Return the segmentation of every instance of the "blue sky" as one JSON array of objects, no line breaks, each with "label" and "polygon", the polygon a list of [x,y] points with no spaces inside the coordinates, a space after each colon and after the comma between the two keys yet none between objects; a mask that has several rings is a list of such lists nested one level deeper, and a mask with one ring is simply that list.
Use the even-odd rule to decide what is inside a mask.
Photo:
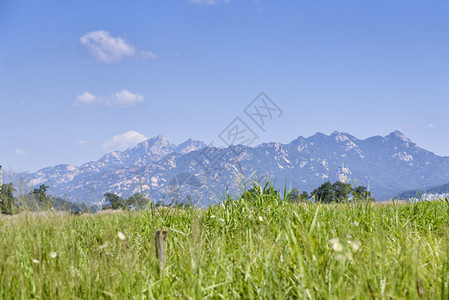
[{"label": "blue sky", "polygon": [[[48,166],[64,163],[79,165],[85,162],[98,159],[105,153],[132,145],[145,138],[162,135],[174,143],[180,143],[190,137],[220,145],[218,135],[238,115],[260,136],[255,144],[272,141],[287,143],[300,135],[309,136],[317,132],[329,134],[335,130],[347,132],[359,138],[386,134],[399,129],[419,145],[440,155],[449,155],[449,34],[449,1],[276,1],[260,0],[84,1],[0,1],[0,111],[2,118],[0,164],[15,171],[33,171]],[[263,90],[283,111],[282,116],[271,120],[264,131],[252,124],[242,110]]]}]

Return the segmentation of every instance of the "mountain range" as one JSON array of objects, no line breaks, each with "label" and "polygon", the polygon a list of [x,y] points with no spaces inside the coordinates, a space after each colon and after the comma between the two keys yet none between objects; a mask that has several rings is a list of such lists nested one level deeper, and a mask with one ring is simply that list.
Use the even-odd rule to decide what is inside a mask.
[{"label": "mountain range", "polygon": [[48,185],[52,194],[76,202],[85,202],[89,204],[102,203],[105,192],[112,192],[127,198],[134,193],[143,193],[154,202],[193,201],[201,206],[216,203],[228,192],[233,195],[240,193],[248,178],[270,180],[276,183],[276,187],[281,190],[295,187],[309,192],[324,182],[340,180],[368,187],[376,199],[383,200],[396,196],[399,192],[425,186],[433,186],[449,182],[449,157],[442,157],[419,147],[399,131],[395,131],[386,136],[376,136],[361,140],[349,134],[336,131],[329,135],[318,133],[306,138],[301,136],[287,144],[273,142],[251,147],[236,144],[226,148],[209,147],[203,142],[190,139],[179,145],[175,145],[161,135],[147,140],[128,150],[108,153],[98,160],[86,163],[80,166],[61,165],[45,168],[34,173],[21,174],[21,178],[30,186]]}]

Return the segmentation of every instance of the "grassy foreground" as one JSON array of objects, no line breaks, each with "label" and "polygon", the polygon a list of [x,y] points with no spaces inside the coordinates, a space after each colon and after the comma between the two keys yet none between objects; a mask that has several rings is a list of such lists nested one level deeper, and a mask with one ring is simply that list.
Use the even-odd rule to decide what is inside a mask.
[{"label": "grassy foreground", "polygon": [[[144,212],[117,212],[92,215],[72,216],[59,213],[23,213],[17,216],[0,216],[0,299],[154,299],[177,298],[185,299],[218,298],[280,299],[293,298],[316,299],[449,299],[449,202],[445,201],[410,204],[338,204],[332,205],[292,204],[266,195],[250,201],[229,201],[225,204],[207,209],[155,209]],[[158,229],[169,229],[166,269],[161,273],[155,255],[154,232]]]}]

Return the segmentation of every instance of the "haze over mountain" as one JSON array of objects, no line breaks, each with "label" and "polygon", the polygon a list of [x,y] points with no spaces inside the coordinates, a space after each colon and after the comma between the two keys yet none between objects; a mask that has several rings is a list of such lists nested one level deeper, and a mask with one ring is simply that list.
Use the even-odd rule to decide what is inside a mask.
[{"label": "haze over mountain", "polygon": [[143,193],[155,202],[160,201],[169,202],[173,199],[184,201],[186,196],[201,206],[216,203],[221,200],[219,195],[228,191],[236,196],[240,191],[243,177],[259,178],[264,176],[275,182],[278,189],[298,187],[309,192],[327,180],[333,181],[340,180],[368,186],[375,197],[381,201],[394,196],[402,191],[424,186],[432,186],[449,182],[449,157],[442,157],[419,147],[398,130],[384,137],[376,136],[364,140],[360,140],[349,134],[336,131],[329,136],[321,133],[306,138],[301,136],[287,144],[274,143],[266,143],[253,147],[239,145],[222,148],[206,147],[205,142],[189,140],[179,145],[174,145],[162,136],[158,136],[145,141],[132,148],[122,152],[118,151],[108,153],[98,160],[86,163],[80,166],[60,165],[42,169],[35,173],[23,175],[26,182],[33,186],[44,184],[48,185],[52,194],[61,196],[72,201],[84,201],[91,204],[102,202],[104,193],[111,192],[127,197],[138,192]]},{"label": "haze over mountain", "polygon": [[423,188],[419,188],[406,191],[400,193],[396,198],[401,199],[416,199],[420,198],[424,200],[429,200],[437,198],[442,198],[444,197],[449,198],[449,183],[445,183],[445,184]]}]

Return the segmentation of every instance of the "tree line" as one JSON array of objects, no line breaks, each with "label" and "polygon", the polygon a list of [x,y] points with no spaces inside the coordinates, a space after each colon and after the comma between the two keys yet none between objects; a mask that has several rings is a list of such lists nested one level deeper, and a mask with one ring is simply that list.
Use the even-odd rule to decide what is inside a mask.
[{"label": "tree line", "polygon": [[[339,203],[347,201],[373,201],[374,199],[367,187],[361,185],[354,187],[351,184],[337,181],[332,184],[329,180],[315,189],[309,194],[305,191],[302,192],[297,188],[290,190],[285,197],[287,201],[294,202],[303,202],[311,200],[315,202],[326,203],[333,203],[331,202]],[[254,199],[258,196],[273,196],[279,198],[280,196],[279,191],[275,190],[273,186],[268,183],[262,187],[258,183],[254,183],[254,187],[244,192],[239,198],[249,200]]]},{"label": "tree line", "polygon": [[[87,207],[85,204],[73,203],[58,197],[49,196],[47,192],[50,187],[43,184],[38,187],[31,190],[28,194],[17,197],[14,195],[16,191],[12,183],[0,185],[0,211],[4,214],[12,214],[24,210],[46,210],[51,209],[75,212],[95,211],[96,209],[92,207]],[[327,181],[315,189],[309,194],[305,191],[301,192],[296,187],[288,192],[285,199],[292,202],[303,202],[311,200],[322,203],[339,203],[347,201],[356,201],[360,200],[369,201],[374,200],[371,194],[365,186],[361,186],[353,187],[351,184],[338,181],[331,183]],[[116,210],[142,210],[152,205],[157,206],[161,205],[159,202],[155,204],[143,194],[137,193],[128,198],[124,198],[114,193],[109,192],[104,194],[104,203],[101,209],[105,210],[109,209]],[[261,195],[269,197],[273,197],[280,198],[280,193],[268,182],[263,187],[255,182],[254,187],[244,192],[239,199],[251,200]],[[183,207],[191,206],[191,204],[183,203],[175,203],[174,206]]]},{"label": "tree line", "polygon": [[311,192],[310,196],[305,192],[299,195],[298,196],[298,192],[292,194],[293,200],[305,200],[312,199],[316,202],[327,203],[333,203],[331,202],[339,203],[347,201],[364,200],[374,200],[370,192],[367,187],[361,185],[354,187],[350,184],[339,181],[337,181],[332,184],[328,181],[327,181],[315,189]]},{"label": "tree line", "polygon": [[111,209],[114,210],[122,209],[120,210],[140,210],[144,209],[150,205],[151,200],[147,198],[141,193],[137,193],[127,199],[121,197],[116,194],[108,192],[104,194],[105,199],[105,203],[102,207],[103,210]]},{"label": "tree line", "polygon": [[1,213],[10,215],[22,211],[28,211],[47,210],[52,209],[61,211],[80,212],[91,211],[89,210],[93,209],[84,204],[70,202],[60,197],[55,197],[48,195],[49,186],[43,184],[38,187],[33,189],[28,193],[15,196],[17,190],[12,183],[0,185],[0,209]]},{"label": "tree line", "polygon": [[[62,198],[48,195],[49,186],[43,184],[36,188],[33,188],[30,192],[25,194],[15,195],[17,190],[12,183],[0,185],[0,213],[9,215],[17,213],[21,211],[32,211],[47,210],[68,211],[73,213],[88,212],[94,212],[98,210],[98,207],[88,206],[83,203],[73,203]],[[145,209],[148,205],[152,204],[151,200],[146,197],[142,194],[138,193],[126,199],[109,192],[104,195],[104,205],[100,208],[103,210],[110,209],[119,210],[117,209],[128,210],[140,210]],[[156,206],[160,205],[158,202]]]}]

